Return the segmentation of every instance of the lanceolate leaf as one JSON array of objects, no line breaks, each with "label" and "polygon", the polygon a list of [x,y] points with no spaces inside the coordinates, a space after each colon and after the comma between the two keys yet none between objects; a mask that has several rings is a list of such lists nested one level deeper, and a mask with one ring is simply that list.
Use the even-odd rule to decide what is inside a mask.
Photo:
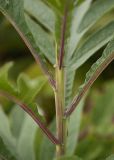
[{"label": "lanceolate leaf", "polygon": [[24,0],[24,7],[26,12],[32,16],[46,28],[50,30],[50,31],[54,33],[55,27],[55,15],[53,11],[54,10],[50,10],[52,9],[47,6],[49,5],[47,5],[40,0]]},{"label": "lanceolate leaf", "polygon": [[[49,139],[46,138],[48,137],[43,137],[43,138],[40,151],[40,156],[39,160],[43,160],[41,159],[45,160],[49,160],[53,159],[56,153],[55,154],[55,149],[56,149],[54,145],[51,143],[50,143]],[[56,129],[55,128],[56,125],[55,120],[53,120],[50,126],[51,127],[49,127],[52,132],[55,132]]]},{"label": "lanceolate leaf", "polygon": [[[76,47],[77,47],[79,41],[83,34],[79,34],[77,33],[77,29],[79,25],[81,19],[83,18],[84,14],[87,10],[91,3],[91,0],[88,0],[86,1],[79,6],[74,8],[74,10],[72,12],[72,19],[71,23],[70,36],[68,41],[65,47],[65,54],[66,62],[65,60],[66,67],[69,63],[69,60],[72,56],[73,52],[74,52]],[[71,101],[72,96],[72,92],[73,84],[75,76],[75,69],[74,72],[71,68],[71,65],[70,67],[67,67],[65,73],[65,106],[69,105],[69,104]],[[83,9],[83,13],[82,11]]]},{"label": "lanceolate leaf", "polygon": [[82,100],[76,109],[71,116],[69,120],[68,127],[68,135],[67,144],[67,148],[66,155],[70,155],[69,156],[73,155],[77,145],[77,142],[79,134],[81,120],[83,105],[84,107],[84,100]]},{"label": "lanceolate leaf", "polygon": [[40,64],[41,67],[43,71],[47,76],[50,83],[54,88],[55,86],[54,81],[47,68],[45,65],[45,63],[43,57],[41,60],[41,54],[39,54],[40,52],[38,47],[28,27],[25,21],[24,12],[23,0],[7,0],[9,1],[4,0],[0,0],[0,10],[3,14],[10,22],[19,34],[21,38],[22,38],[26,45],[29,49],[31,52],[31,53],[38,64]]},{"label": "lanceolate leaf", "polygon": [[1,108],[0,106],[0,136],[2,139],[6,147],[11,153],[13,155],[16,157],[17,157],[18,160],[20,159],[19,155],[17,153],[15,147],[16,149],[16,139],[12,136],[9,123],[8,119]]},{"label": "lanceolate leaf", "polygon": [[40,50],[52,64],[55,64],[55,55],[54,42],[51,36],[52,35],[50,35],[43,30],[39,25],[40,24],[34,23],[36,22],[31,19],[33,18],[30,18],[30,17],[26,15],[26,21],[29,28],[35,40],[37,47],[38,45]]},{"label": "lanceolate leaf", "polygon": [[74,8],[72,12],[72,18],[70,28],[70,33],[68,42],[67,42],[65,50],[67,52],[65,53],[66,55],[65,54],[67,61],[68,64],[70,58],[71,58],[77,46],[79,41],[83,35],[83,33],[79,33],[77,32],[80,22],[82,19],[85,13],[89,7],[91,3],[92,0],[87,0],[85,1],[81,4],[81,5],[77,7],[78,6],[74,7]]},{"label": "lanceolate leaf", "polygon": [[23,122],[25,118],[25,112],[20,108],[16,105],[14,105],[12,111],[11,111],[9,116],[11,129],[12,134],[17,140],[20,135],[21,130],[23,125]]},{"label": "lanceolate leaf", "polygon": [[23,160],[27,159],[28,160],[35,160],[34,144],[35,136],[37,128],[37,126],[31,118],[30,118],[26,113],[25,118],[23,122],[23,124],[20,135],[17,142],[18,146],[17,144],[17,150],[22,159]]},{"label": "lanceolate leaf", "polygon": [[93,34],[89,37],[87,39],[80,47],[81,48],[77,49],[73,56],[71,61],[72,67],[73,69],[77,69],[78,68],[89,58],[99,49],[103,46],[113,38],[114,28],[114,22],[112,22],[110,23],[104,27],[98,30],[97,32]]},{"label": "lanceolate leaf", "polygon": [[96,0],[87,12],[83,18],[80,24],[79,28],[79,32],[84,31],[82,30],[87,29],[97,22],[97,20],[99,20],[104,14],[108,12],[112,9],[114,8],[114,1],[112,0],[98,0],[97,2]]},{"label": "lanceolate leaf", "polygon": [[113,61],[114,57],[114,40],[111,40],[111,41],[107,46],[103,53],[103,55],[96,61],[97,62],[93,64],[91,68],[86,75],[86,78],[84,84],[79,88],[79,92],[78,93],[74,98],[70,106],[66,112],[65,113],[66,116],[69,116],[74,110],[87,90],[89,89],[94,82],[107,66]]}]

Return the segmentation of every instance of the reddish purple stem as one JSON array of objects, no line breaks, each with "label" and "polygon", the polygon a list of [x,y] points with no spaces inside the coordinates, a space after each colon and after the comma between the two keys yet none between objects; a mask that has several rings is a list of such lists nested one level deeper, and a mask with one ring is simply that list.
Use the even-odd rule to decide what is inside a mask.
[{"label": "reddish purple stem", "polygon": [[64,14],[62,26],[61,33],[61,38],[60,47],[59,60],[59,69],[61,69],[63,64],[64,53],[65,39],[65,35],[67,23],[68,9],[68,2],[66,2],[65,13]]}]

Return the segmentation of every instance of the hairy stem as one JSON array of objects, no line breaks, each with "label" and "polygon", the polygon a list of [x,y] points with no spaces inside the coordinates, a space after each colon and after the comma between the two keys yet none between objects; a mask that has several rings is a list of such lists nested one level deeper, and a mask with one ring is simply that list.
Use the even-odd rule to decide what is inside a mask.
[{"label": "hairy stem", "polygon": [[56,120],[57,132],[57,136],[59,140],[62,143],[56,146],[56,153],[57,157],[61,157],[60,156],[65,154],[65,120],[63,119],[64,107],[64,86],[63,81],[64,83],[63,76],[63,70],[59,70],[59,67],[57,67],[56,70],[56,87],[55,94],[56,110]]},{"label": "hairy stem", "polygon": [[47,134],[47,136],[51,141],[52,143],[58,145],[56,144],[60,144],[60,142],[48,129],[41,121],[34,113],[29,107],[14,96],[11,95],[6,92],[2,91],[0,91],[0,95],[5,97],[11,100],[22,108],[26,113],[30,115],[30,116],[38,125],[41,129],[46,136]]}]

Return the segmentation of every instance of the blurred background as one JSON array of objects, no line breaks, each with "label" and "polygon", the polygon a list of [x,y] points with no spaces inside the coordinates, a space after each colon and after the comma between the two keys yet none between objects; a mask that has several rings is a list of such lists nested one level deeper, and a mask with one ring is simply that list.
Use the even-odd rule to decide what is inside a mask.
[{"label": "blurred background", "polygon": [[[101,160],[109,155],[114,152],[114,94],[114,62],[112,62],[99,78],[94,84],[94,85],[89,92],[86,101],[83,112],[82,121],[78,141],[78,145],[76,150],[76,154],[86,160]],[[29,51],[17,34],[16,32],[5,18],[0,14],[0,66],[8,62],[13,61],[14,65],[10,71],[9,75],[10,75],[11,79],[15,84],[19,74],[23,72],[29,75],[29,77],[34,78],[38,76],[42,76],[42,73],[39,67],[35,63]],[[54,97],[53,92],[50,88],[47,82],[38,95],[36,101],[37,101],[45,116],[45,120],[48,125],[54,118],[55,111],[54,106]],[[83,81],[86,73],[89,69],[93,62],[95,62],[102,53],[104,48],[102,48],[79,69],[76,75],[74,85],[74,94],[77,88]],[[12,102],[0,96],[0,103],[3,108],[4,112],[9,116],[13,108]],[[114,11],[111,11],[109,15],[105,15],[104,19],[95,26],[102,25],[114,17]],[[90,34],[93,32],[95,28],[92,28],[91,32],[87,33]],[[2,148],[0,148],[0,152],[2,152]],[[24,117],[19,117],[22,118]]]}]

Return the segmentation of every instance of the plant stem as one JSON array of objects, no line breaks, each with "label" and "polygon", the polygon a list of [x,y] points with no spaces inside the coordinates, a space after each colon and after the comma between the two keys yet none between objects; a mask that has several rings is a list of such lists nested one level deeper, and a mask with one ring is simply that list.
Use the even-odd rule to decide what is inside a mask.
[{"label": "plant stem", "polygon": [[56,145],[56,156],[59,157],[65,154],[66,142],[66,120],[62,117],[64,117],[64,71],[62,68],[60,71],[59,66],[57,66],[56,69],[56,86],[55,95],[56,111],[56,123],[57,135],[58,139],[60,142],[60,144]]}]

